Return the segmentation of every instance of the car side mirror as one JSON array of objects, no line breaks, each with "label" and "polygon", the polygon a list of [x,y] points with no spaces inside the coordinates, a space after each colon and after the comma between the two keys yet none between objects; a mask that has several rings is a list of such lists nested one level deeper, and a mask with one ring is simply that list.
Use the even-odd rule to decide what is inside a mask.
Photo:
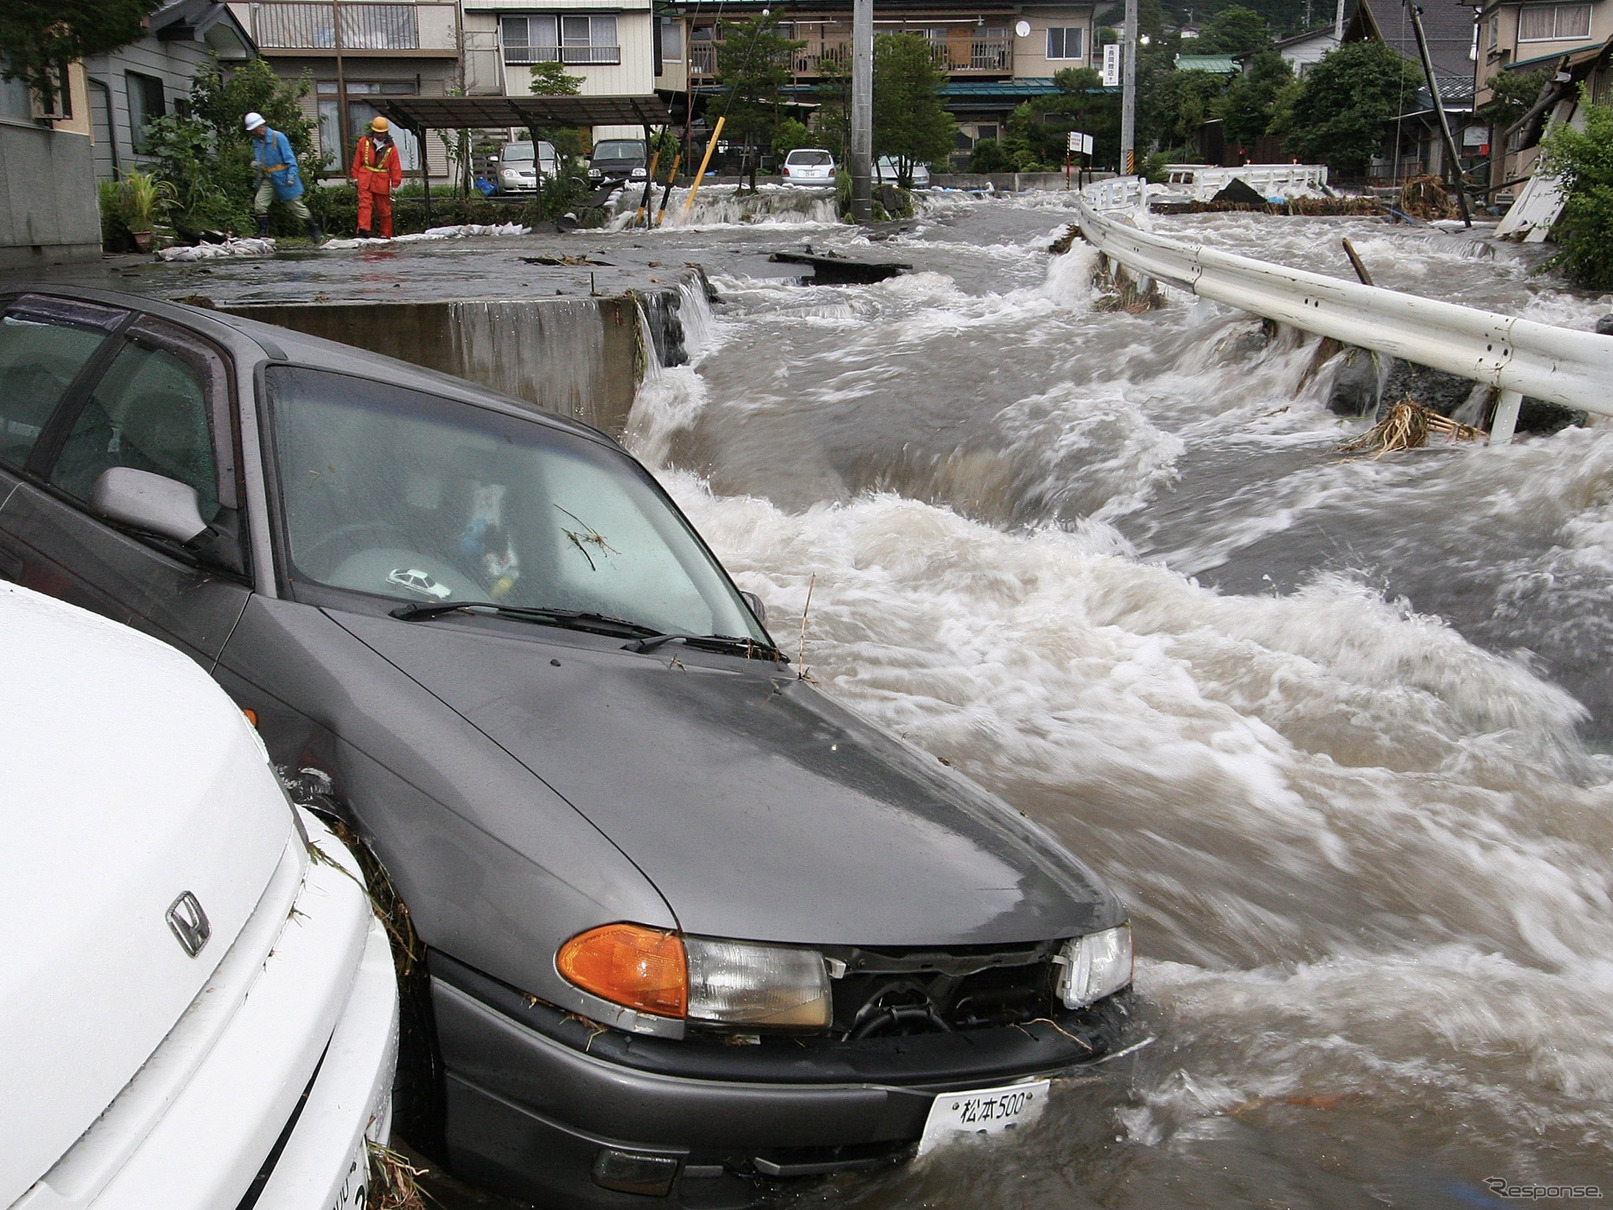
[{"label": "car side mirror", "polygon": [[162,475],[125,467],[111,467],[101,473],[93,485],[89,502],[92,511],[112,521],[187,544],[208,531],[208,525],[200,515],[198,495],[194,488]]},{"label": "car side mirror", "polygon": [[498,163],[498,156],[494,155],[487,156],[487,162],[490,164],[494,164]]},{"label": "car side mirror", "polygon": [[766,623],[766,612],[765,605],[757,594],[741,590],[740,595],[753,614],[758,623],[765,627]]}]

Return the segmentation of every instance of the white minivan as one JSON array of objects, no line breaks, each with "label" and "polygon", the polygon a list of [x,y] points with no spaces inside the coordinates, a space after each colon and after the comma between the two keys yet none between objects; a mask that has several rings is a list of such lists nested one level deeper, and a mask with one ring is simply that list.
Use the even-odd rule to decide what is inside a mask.
[{"label": "white minivan", "polygon": [[387,1141],[397,1038],[398,1002],[392,955],[352,855],[319,821],[289,801],[251,724],[204,670],[174,649],[131,629],[9,583],[0,582],[0,818],[5,836],[0,914],[0,1204],[12,1210],[230,1210],[355,1210],[369,1199],[369,1141]]}]

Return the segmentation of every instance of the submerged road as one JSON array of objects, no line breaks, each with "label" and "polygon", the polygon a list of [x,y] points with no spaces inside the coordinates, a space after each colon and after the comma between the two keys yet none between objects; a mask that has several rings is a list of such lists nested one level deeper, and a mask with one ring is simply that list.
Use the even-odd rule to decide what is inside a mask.
[{"label": "submerged road", "polygon": [[[1114,1079],[1058,1089],[1048,1114],[1020,1139],[941,1150],[919,1164],[839,1178],[792,1195],[801,1205],[983,1207],[1503,1207],[1488,1183],[1595,1186],[1613,1198],[1613,1013],[1613,429],[1604,424],[1494,449],[1433,450],[1370,461],[1335,452],[1366,425],[1328,414],[1323,380],[1298,389],[1313,349],[1287,335],[1268,341],[1251,317],[1178,294],[1142,316],[1094,311],[1090,248],[1050,257],[1046,245],[1073,215],[1065,194],[984,201],[947,196],[876,244],[854,230],[714,199],[692,228],[525,238],[182,269],[142,265],[115,276],[122,288],[231,301],[329,297],[529,297],[587,288],[587,267],[532,266],[521,256],[585,253],[634,278],[703,263],[724,301],[682,308],[692,364],[652,375],[640,391],[627,435],[794,649],[810,585],[803,654],[822,689],[952,763],[1058,834],[1118,888],[1134,911],[1144,1029],[1157,1039]],[[1160,226],[1240,252],[1345,276],[1347,235],[1380,284],[1585,329],[1613,306],[1533,272],[1543,250],[1365,221],[1212,216],[1157,220]],[[767,254],[806,247],[913,263],[913,274],[862,287],[799,286]]]}]

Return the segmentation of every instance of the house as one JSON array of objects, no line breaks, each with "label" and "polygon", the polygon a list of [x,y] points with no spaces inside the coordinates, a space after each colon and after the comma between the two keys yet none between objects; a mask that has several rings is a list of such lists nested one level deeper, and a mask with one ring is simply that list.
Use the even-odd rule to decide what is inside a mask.
[{"label": "house", "polygon": [[[307,73],[313,80],[313,92],[303,103],[308,117],[317,121],[321,149],[330,176],[345,176],[352,152],[385,97],[439,97],[465,90],[466,81],[463,52],[466,43],[459,0],[234,0],[228,5],[281,79],[293,84]],[[403,168],[408,175],[428,171],[433,179],[446,179],[451,172],[446,149],[439,140],[423,148],[412,133],[400,127],[394,134]]]},{"label": "house", "polygon": [[[927,39],[935,62],[949,75],[941,100],[960,126],[960,150],[967,151],[978,139],[996,139],[1013,108],[1027,100],[1056,92],[1053,75],[1064,68],[1088,68],[1102,61],[1095,42],[1092,1],[1044,4],[964,0],[887,0],[874,10],[874,34],[913,33]],[[721,6],[702,0],[673,0],[675,19],[663,18],[661,40],[662,68],[656,87],[688,96],[692,111],[700,113],[703,98],[716,94],[716,48],[721,38],[719,19],[731,22],[771,8],[770,0],[726,0]],[[803,0],[788,11],[781,33],[804,44],[792,64],[790,89],[805,109],[815,105],[814,92],[827,77],[850,70],[852,31],[852,0]]]},{"label": "house", "polygon": [[1325,26],[1308,30],[1276,41],[1274,47],[1297,77],[1302,77],[1307,69],[1340,43],[1332,23]]},{"label": "house", "polygon": [[89,94],[83,67],[75,62],[63,74],[62,85],[50,110],[20,81],[0,79],[0,269],[23,269],[50,264],[99,259],[101,252],[101,233],[96,191]]},{"label": "house", "polygon": [[[680,32],[674,19],[657,15],[650,0],[506,0],[462,0],[467,51],[466,90],[469,95],[529,96],[532,65],[558,61],[569,75],[579,78],[579,95],[628,97],[653,95],[663,74],[663,32],[669,25],[674,42]],[[593,138],[643,137],[639,127],[595,126]]]},{"label": "house", "polygon": [[1588,87],[1593,101],[1606,104],[1613,95],[1613,69],[1608,65],[1613,41],[1613,0],[1568,4],[1544,3],[1539,0],[1494,0],[1479,12],[1475,96],[1478,105],[1493,98],[1493,82],[1501,73],[1551,69],[1547,88],[1517,130],[1486,129],[1485,140],[1493,154],[1491,171],[1498,185],[1532,176],[1541,138],[1552,121],[1574,121],[1581,85]]},{"label": "house", "polygon": [[117,50],[89,58],[84,65],[90,93],[89,108],[93,123],[95,176],[102,180],[115,179],[121,170],[140,167],[146,124],[172,111],[176,101],[188,94],[197,69],[215,55],[224,63],[243,61],[257,54],[252,40],[226,4],[213,0],[172,0],[148,17],[144,37]]}]

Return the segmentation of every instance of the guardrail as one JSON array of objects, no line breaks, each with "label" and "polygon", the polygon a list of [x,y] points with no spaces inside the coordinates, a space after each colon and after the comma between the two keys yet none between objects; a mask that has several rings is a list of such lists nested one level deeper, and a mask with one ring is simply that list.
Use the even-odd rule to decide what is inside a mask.
[{"label": "guardrail", "polygon": [[1111,260],[1136,273],[1305,331],[1466,378],[1500,390],[1490,441],[1497,444],[1510,441],[1523,395],[1605,415],[1613,415],[1613,337],[1563,328],[1260,261],[1143,230],[1134,222],[1144,195],[1141,178],[1115,178],[1088,186],[1076,201],[1083,235]]}]

